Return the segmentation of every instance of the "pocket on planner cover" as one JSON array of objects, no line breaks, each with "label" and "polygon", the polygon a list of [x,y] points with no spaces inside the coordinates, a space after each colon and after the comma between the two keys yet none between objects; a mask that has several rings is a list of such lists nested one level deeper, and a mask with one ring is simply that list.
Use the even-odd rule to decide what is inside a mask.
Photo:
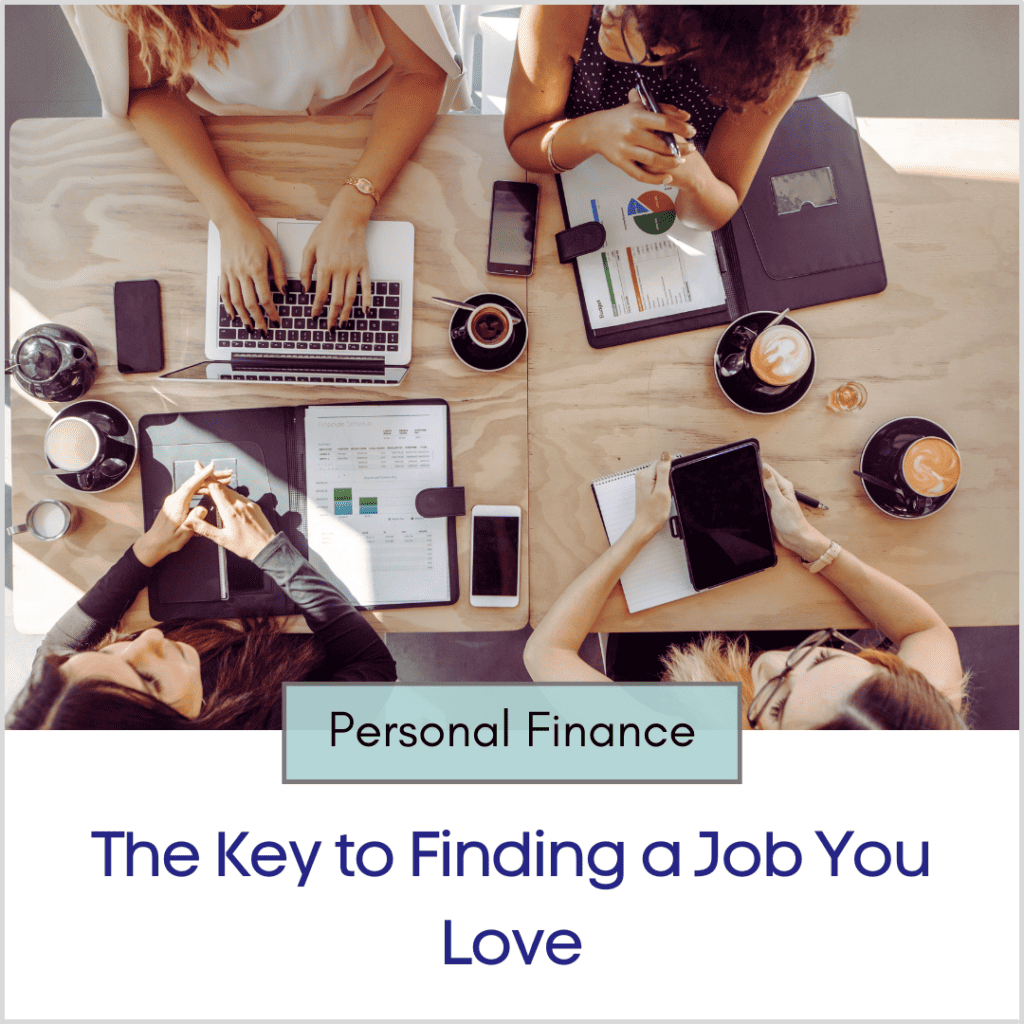
[{"label": "pocket on planner cover", "polygon": [[[857,131],[820,99],[795,103],[780,124],[740,210],[750,230],[765,274],[773,280],[785,280],[883,261]],[[798,212],[778,213],[773,178],[821,168],[826,166],[830,169],[837,202],[823,206],[803,205]]]}]

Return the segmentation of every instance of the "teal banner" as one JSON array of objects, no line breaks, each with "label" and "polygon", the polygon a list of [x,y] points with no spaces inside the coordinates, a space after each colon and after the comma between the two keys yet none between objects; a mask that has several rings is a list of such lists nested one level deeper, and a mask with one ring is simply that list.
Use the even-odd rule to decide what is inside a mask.
[{"label": "teal banner", "polygon": [[602,684],[326,684],[286,683],[284,696],[283,779],[286,783],[341,782],[662,782],[740,783],[740,685],[736,684],[612,683]]}]

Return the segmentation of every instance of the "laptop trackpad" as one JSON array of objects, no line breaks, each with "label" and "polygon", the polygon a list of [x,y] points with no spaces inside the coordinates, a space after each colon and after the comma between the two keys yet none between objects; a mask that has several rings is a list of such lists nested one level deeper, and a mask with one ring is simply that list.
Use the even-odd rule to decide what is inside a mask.
[{"label": "laptop trackpad", "polygon": [[[310,221],[308,222],[280,222],[277,227],[277,239],[282,251],[285,263],[286,274],[289,279],[296,279],[301,276],[302,254],[307,242],[318,222]],[[317,276],[314,269],[313,277]]]}]

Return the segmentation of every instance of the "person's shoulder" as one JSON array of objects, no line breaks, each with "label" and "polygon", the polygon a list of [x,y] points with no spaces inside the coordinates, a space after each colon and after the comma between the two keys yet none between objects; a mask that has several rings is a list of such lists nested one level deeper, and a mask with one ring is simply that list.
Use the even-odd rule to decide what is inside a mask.
[{"label": "person's shoulder", "polygon": [[532,32],[538,40],[550,45],[557,44],[558,48],[577,57],[580,53],[592,13],[592,7],[588,5],[571,5],[552,4],[523,7],[520,22],[521,28]]}]

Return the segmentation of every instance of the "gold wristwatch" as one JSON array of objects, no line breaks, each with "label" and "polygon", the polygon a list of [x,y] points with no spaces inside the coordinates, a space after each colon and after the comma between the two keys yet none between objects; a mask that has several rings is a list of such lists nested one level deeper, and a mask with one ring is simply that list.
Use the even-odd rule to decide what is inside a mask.
[{"label": "gold wristwatch", "polygon": [[357,189],[362,194],[367,195],[374,199],[375,205],[379,205],[381,198],[380,194],[369,180],[363,177],[357,178],[349,177],[343,183],[343,185],[351,185]]}]

